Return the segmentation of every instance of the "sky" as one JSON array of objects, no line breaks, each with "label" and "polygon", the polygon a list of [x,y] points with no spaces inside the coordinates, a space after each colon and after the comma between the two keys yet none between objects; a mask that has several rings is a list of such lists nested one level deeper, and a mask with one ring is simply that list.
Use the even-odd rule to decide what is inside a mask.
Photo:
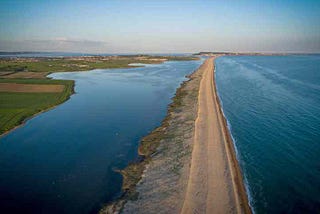
[{"label": "sky", "polygon": [[270,52],[320,52],[320,0],[270,0],[266,1],[250,0],[225,1],[205,0],[118,0],[90,1],[74,0],[0,0],[0,51],[49,51],[95,53],[192,53],[202,51]]}]

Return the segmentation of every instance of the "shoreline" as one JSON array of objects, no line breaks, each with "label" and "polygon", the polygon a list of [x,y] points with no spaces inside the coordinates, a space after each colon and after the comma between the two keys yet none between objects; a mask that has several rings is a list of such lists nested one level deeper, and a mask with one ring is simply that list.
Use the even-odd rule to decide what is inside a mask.
[{"label": "shoreline", "polygon": [[[235,142],[235,140],[232,134],[231,129],[232,129],[230,123],[229,125],[229,121],[225,115],[223,108],[223,104],[221,100],[221,98],[218,92],[217,85],[215,84],[216,91],[217,97],[217,101],[219,102],[220,110],[224,119],[224,121],[228,136],[228,140],[232,143],[229,144],[232,145],[234,158],[237,162],[237,164],[238,172],[241,177],[243,188],[242,187],[242,192],[247,193],[245,194],[247,202],[247,203],[250,209],[251,213],[255,214],[253,207],[251,203],[252,201],[250,200],[252,200],[250,192],[250,187],[248,183],[244,173],[243,174],[240,165],[240,161],[238,155],[238,151]],[[215,74],[215,70],[214,68],[214,72]],[[214,77],[215,79],[215,75],[214,73]]]},{"label": "shoreline", "polygon": [[[0,139],[6,135],[25,125],[26,123],[27,122],[32,119],[41,114],[51,110],[64,103],[68,100],[69,100],[72,95],[75,94],[74,88],[75,86],[75,82],[73,82],[71,90],[66,99],[59,103],[46,109],[44,109],[29,116],[24,119],[17,125],[10,129],[11,130],[5,131],[6,132],[0,134]],[[64,90],[66,90],[65,88]],[[61,93],[63,93],[62,91]]]},{"label": "shoreline", "polygon": [[[136,186],[146,175],[146,170],[149,170],[149,166],[154,162],[154,155],[160,153],[158,149],[165,137],[170,127],[176,111],[184,110],[181,103],[187,96],[184,91],[190,82],[197,78],[200,78],[199,85],[197,92],[197,97],[199,100],[200,88],[202,82],[205,77],[203,73],[207,73],[203,67],[207,61],[213,61],[219,56],[214,56],[204,62],[198,69],[188,76],[188,79],[184,81],[176,91],[175,95],[172,99],[172,103],[168,107],[167,114],[160,126],[142,139],[138,149],[138,153],[140,158],[139,162],[131,164],[123,170],[118,171],[122,174],[124,180],[123,187],[123,192],[119,199],[111,205],[112,213],[116,213],[122,211],[128,201],[136,201],[144,192],[136,192]],[[224,116],[216,86],[214,72],[215,66],[213,65],[211,86],[212,90],[212,99],[216,107],[216,113],[219,121],[222,134],[225,141],[224,146],[229,165],[229,169],[232,179],[232,185],[234,189],[234,199],[237,205],[237,213],[251,213],[251,210],[249,206],[248,198],[242,174],[238,162],[234,143],[232,139],[230,131],[228,128],[227,120]],[[29,120],[40,114],[50,110],[67,101],[74,93],[74,85],[73,83],[71,94],[63,102],[38,112],[30,117],[24,119],[19,125],[0,135],[1,137],[22,126]],[[192,160],[182,160],[184,161],[178,170],[183,171],[182,177],[188,181],[189,171],[188,166]],[[185,202],[183,202],[184,195],[188,190],[181,189],[179,194],[178,194],[183,203],[181,204],[177,201],[179,208],[182,213],[189,213],[188,209],[185,211]],[[202,106],[198,106],[198,100],[196,108],[197,113],[193,119],[193,127],[197,122],[199,118],[199,110]],[[111,213],[104,208],[99,213]],[[186,186],[188,185],[184,181],[180,181],[181,187],[184,188],[181,182]],[[186,139],[186,141],[191,140],[193,141],[195,137],[193,136]],[[195,147],[195,142],[191,143],[191,147]],[[178,116],[184,115],[178,113]],[[175,127],[171,127],[173,130]],[[174,197],[178,197],[176,194]],[[192,159],[194,158],[192,154]],[[195,129],[194,136],[196,131]]]},{"label": "shoreline", "polygon": [[236,146],[232,136],[231,131],[228,126],[228,122],[227,119],[224,114],[221,103],[218,93],[217,88],[215,77],[215,70],[216,68],[214,64],[213,79],[213,83],[215,98],[218,106],[219,106],[218,110],[222,119],[225,137],[226,137],[227,141],[228,150],[229,150],[235,170],[235,177],[236,184],[239,190],[240,197],[243,204],[244,209],[245,213],[252,213],[252,208],[250,207],[249,194],[245,186],[245,182],[244,177],[242,174],[239,162],[237,155]]},{"label": "shoreline", "polygon": [[226,120],[221,109],[220,101],[217,95],[214,72],[214,60],[218,55],[206,59],[206,65],[203,78],[201,79],[198,101],[199,109],[195,127],[194,150],[193,148],[190,174],[188,182],[187,193],[184,202],[182,213],[193,213],[197,212],[204,213],[251,213],[246,192],[243,181],[242,176],[236,155],[234,146],[228,129]]},{"label": "shoreline", "polygon": [[[123,188],[123,193],[121,197],[102,208],[99,213],[128,213],[132,212],[143,213],[156,213],[160,209],[164,212],[169,211],[172,213],[191,213],[195,212],[208,213],[212,213],[217,207],[212,207],[212,203],[217,195],[221,196],[221,192],[225,191],[225,201],[217,200],[217,206],[221,203],[228,206],[217,208],[224,213],[252,213],[250,208],[247,194],[243,179],[236,155],[235,147],[227,125],[227,121],[223,113],[217,91],[214,76],[214,69],[213,60],[222,55],[217,55],[207,60],[195,71],[189,77],[190,79],[182,83],[180,88],[178,88],[176,94],[168,108],[168,113],[161,126],[157,128],[148,135],[142,139],[137,152],[143,157],[139,162],[130,165],[120,172],[124,177]],[[194,173],[194,168],[201,167],[206,159],[201,159],[201,150],[198,157],[194,156],[194,151],[199,149],[197,138],[197,133],[205,128],[202,125],[200,131],[196,124],[199,123],[199,115],[202,107],[199,103],[200,95],[204,92],[201,89],[202,82],[206,80],[210,82],[210,86],[212,90],[210,94],[212,103],[214,106],[216,121],[220,131],[220,137],[224,142],[218,146],[224,159],[220,164],[228,168],[217,168],[224,176],[225,170],[229,175],[227,181],[228,185],[218,191],[212,182],[207,182],[209,186],[205,186],[203,190],[205,196],[208,189],[212,189],[211,196],[202,198],[197,198],[202,187],[203,179],[208,179],[207,173],[214,170],[205,169],[204,172]],[[192,123],[193,128],[190,128],[191,136],[183,137],[184,147],[175,148],[179,142],[175,134],[181,135],[178,130],[186,124],[182,122],[178,125],[174,123],[175,115],[180,118],[190,111],[192,119],[188,120],[188,123]],[[181,153],[189,149],[189,153],[182,158],[174,160],[180,163],[181,165],[176,176],[169,171],[170,165],[174,165],[172,156],[172,151],[167,151],[163,149],[165,144],[171,150],[175,150]],[[191,92],[190,87],[193,83],[193,100],[190,104],[190,96]],[[200,176],[200,185],[190,184]],[[215,181],[214,177],[220,179],[220,183],[223,184],[223,178],[219,177],[215,177],[211,175],[210,180]],[[212,70],[208,69],[206,63],[211,60],[212,62]],[[171,129],[174,132],[170,134],[171,141],[166,138]],[[171,188],[162,187],[158,187],[161,182]],[[194,105],[192,109],[188,109],[187,104]],[[207,158],[214,157],[213,154],[205,156]],[[179,102],[181,106],[174,106]],[[175,114],[176,111],[182,111]],[[205,208],[208,204],[209,208]],[[212,159],[211,162],[216,160]]]},{"label": "shoreline", "polygon": [[[126,64],[128,65],[112,68],[94,68],[87,70],[57,71],[39,72],[35,72],[40,74],[45,72],[45,76],[42,77],[44,78],[32,78],[30,79],[41,80],[41,79],[48,80],[54,80],[53,78],[49,77],[47,77],[51,74],[57,73],[72,72],[88,72],[101,69],[127,69],[134,68],[143,67],[154,64],[160,64],[164,63],[168,61],[193,60],[197,60],[201,59],[197,57],[192,59],[184,58],[180,59],[178,58],[174,58],[167,56],[161,56],[164,57],[168,57],[164,60],[156,61],[149,61],[149,63],[145,62],[142,66],[134,66],[130,65],[131,63]],[[72,87],[71,92],[66,99],[61,102],[46,109],[41,110],[29,116],[28,116],[22,120],[17,125],[2,133],[0,133],[0,138],[5,136],[6,135],[23,126],[24,126],[27,121],[35,117],[40,114],[44,113],[62,104],[68,100],[69,100],[72,95],[75,94],[74,88],[75,84],[74,80],[70,80],[74,82],[73,83]],[[14,78],[9,78],[5,76],[1,76],[0,80],[9,80],[20,79],[16,77]],[[84,57],[82,56],[78,58],[91,58],[89,57]],[[38,57],[33,57],[29,59],[37,58]],[[66,79],[62,79],[60,80],[64,80]],[[27,77],[26,80],[28,79]]]},{"label": "shoreline", "polygon": [[[169,213],[182,207],[181,201],[184,199],[184,192],[179,192],[173,191],[169,185],[163,186],[157,184],[165,182],[178,190],[179,186],[183,189],[186,185],[187,177],[189,173],[188,164],[190,161],[190,155],[192,148],[192,143],[194,128],[194,122],[196,118],[197,108],[197,100],[199,85],[202,75],[199,69],[204,65],[202,64],[189,75],[185,76],[189,78],[181,83],[167,109],[167,113],[160,126],[153,130],[152,132],[141,139],[138,149],[138,153],[140,156],[140,160],[127,166],[126,168],[120,171],[124,179],[122,187],[123,192],[118,198],[104,205],[100,210],[99,214],[112,213],[133,213],[156,213],[160,209],[165,210]],[[146,186],[151,188],[144,190],[139,190]],[[190,130],[186,135],[185,130]],[[168,204],[164,208],[162,204]],[[160,203],[153,203],[154,200]],[[157,193],[155,194],[155,189],[157,189]],[[146,198],[142,197],[147,194]],[[148,207],[145,210],[144,206]],[[158,206],[158,209],[153,208]]]},{"label": "shoreline", "polygon": [[47,109],[43,110],[40,111],[34,114],[29,117],[25,118],[20,124],[5,132],[1,134],[0,133],[0,138],[1,138],[17,129],[23,126],[30,120],[41,114],[51,110],[63,103],[59,103],[61,104],[58,104]]}]

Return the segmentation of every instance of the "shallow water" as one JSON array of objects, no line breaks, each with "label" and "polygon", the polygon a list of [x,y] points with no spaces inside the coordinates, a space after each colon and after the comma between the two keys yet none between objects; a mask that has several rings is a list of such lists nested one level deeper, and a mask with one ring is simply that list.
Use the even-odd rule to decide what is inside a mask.
[{"label": "shallow water", "polygon": [[19,213],[85,213],[96,212],[104,202],[108,202],[120,193],[122,177],[113,170],[123,168],[137,157],[138,140],[159,125],[166,114],[167,106],[171,101],[176,89],[182,81],[186,79],[185,75],[192,73],[201,63],[201,61],[181,61],[128,69],[118,69],[96,70],[88,72],[56,73],[50,76],[59,79],[70,79],[75,80],[75,94],[65,103],[28,121],[26,124],[0,139],[0,213]]},{"label": "shallow water", "polygon": [[234,138],[241,166],[249,189],[251,205],[256,213],[320,213],[320,72],[320,55],[294,55],[290,56],[232,56],[217,58],[216,63],[216,77],[218,92],[223,105],[224,112],[230,124],[231,131]]}]

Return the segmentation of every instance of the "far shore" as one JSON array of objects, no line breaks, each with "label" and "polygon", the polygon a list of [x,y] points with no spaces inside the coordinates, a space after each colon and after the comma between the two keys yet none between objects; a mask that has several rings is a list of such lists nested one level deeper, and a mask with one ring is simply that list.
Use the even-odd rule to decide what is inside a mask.
[{"label": "far shore", "polygon": [[[190,56],[162,56],[140,55],[123,55],[121,56],[86,56],[62,57],[20,57],[0,58],[0,62],[1,66],[0,71],[0,92],[2,96],[4,107],[0,104],[0,108],[2,116],[0,119],[0,137],[11,132],[24,124],[28,120],[39,114],[49,110],[66,101],[73,93],[74,81],[64,80],[54,80],[47,77],[50,73],[61,72],[88,71],[96,69],[121,68],[134,68],[134,65],[130,65],[131,63],[158,64],[167,61],[198,60],[198,57]],[[17,113],[16,108],[29,102],[30,95],[36,95],[38,98],[45,97],[47,93],[51,93],[50,103],[34,101],[33,106],[23,109]]]}]

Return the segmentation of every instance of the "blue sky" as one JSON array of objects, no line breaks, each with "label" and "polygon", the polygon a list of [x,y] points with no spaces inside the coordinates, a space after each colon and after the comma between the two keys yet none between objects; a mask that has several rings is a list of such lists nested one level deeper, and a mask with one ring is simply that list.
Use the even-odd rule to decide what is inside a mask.
[{"label": "blue sky", "polygon": [[59,51],[99,53],[156,53],[214,51],[243,51],[320,52],[320,1],[303,0],[261,1],[242,1],[186,0],[182,1],[172,0],[168,1],[138,0],[73,1],[63,0],[48,1],[40,0],[0,0],[0,51]]}]

